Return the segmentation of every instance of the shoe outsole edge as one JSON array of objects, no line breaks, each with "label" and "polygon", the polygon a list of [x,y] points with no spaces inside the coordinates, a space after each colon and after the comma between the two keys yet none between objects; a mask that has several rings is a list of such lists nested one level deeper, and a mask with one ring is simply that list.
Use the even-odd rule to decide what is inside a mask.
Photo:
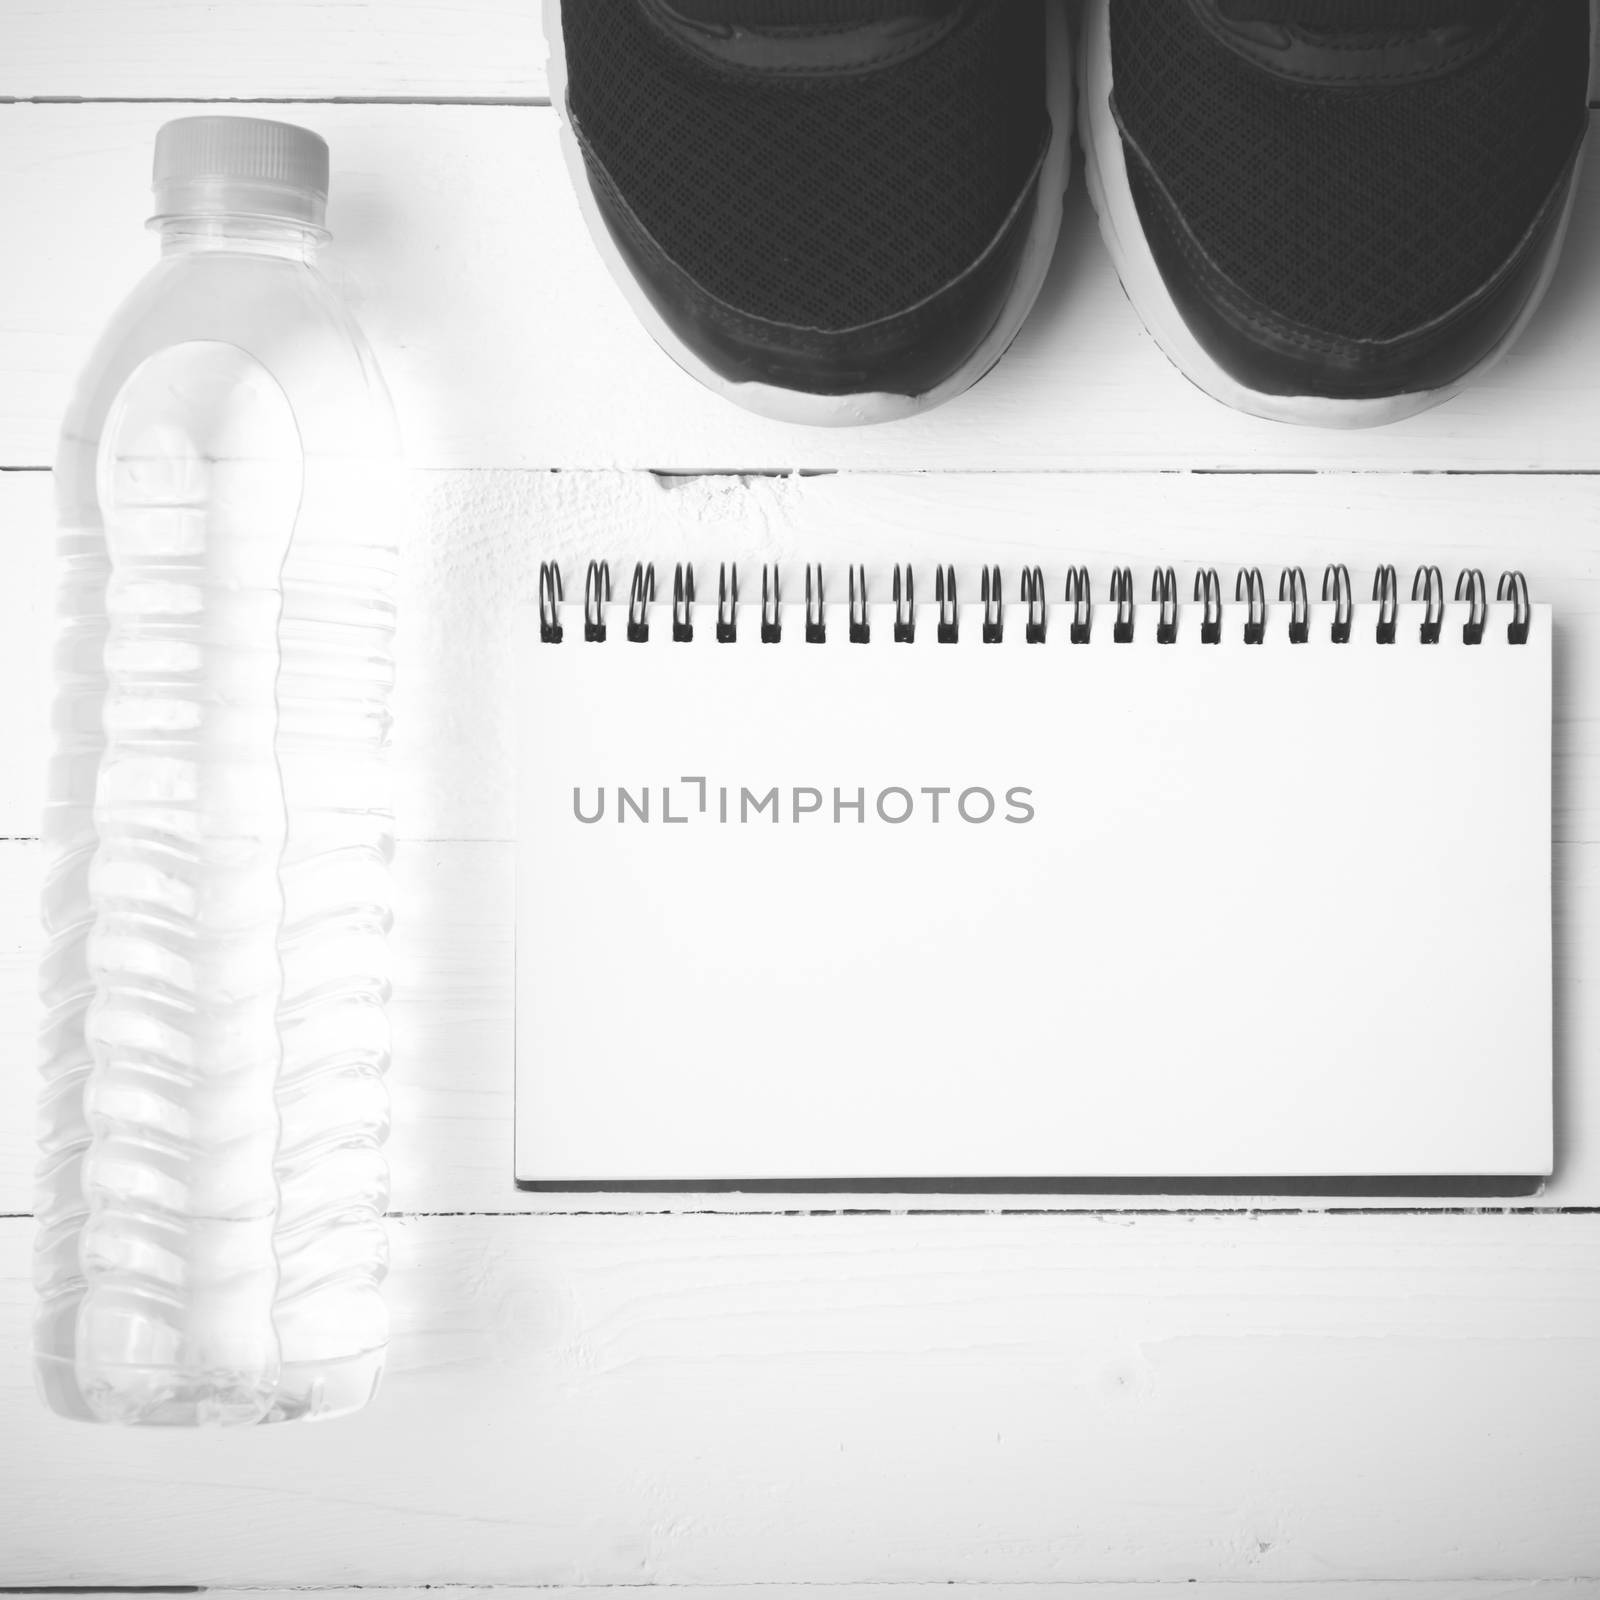
[{"label": "shoe outsole edge", "polygon": [[[1326,428],[1355,429],[1385,425],[1420,413],[1453,397],[1499,362],[1514,345],[1536,313],[1554,275],[1576,199],[1583,153],[1580,149],[1563,213],[1532,292],[1503,338],[1467,372],[1443,387],[1374,398],[1350,399],[1266,393],[1243,384],[1222,368],[1189,330],[1149,249],[1128,179],[1121,135],[1110,109],[1112,82],[1109,0],[1086,0],[1079,46],[1079,135],[1085,157],[1085,181],[1102,236],[1125,293],[1152,338],[1179,372],[1207,395],[1241,412],[1264,419]],[[1591,41],[1600,22],[1600,0],[1591,0]]]},{"label": "shoe outsole edge", "polygon": [[1071,34],[1060,0],[1047,0],[1046,88],[1051,126],[1050,144],[1038,174],[1038,199],[1017,275],[999,318],[971,356],[955,372],[925,392],[912,395],[878,392],[823,396],[761,383],[731,381],[710,366],[676,334],[638,283],[607,229],[567,112],[567,89],[560,0],[541,0],[544,30],[549,57],[549,91],[558,119],[563,160],[590,238],[638,321],[678,366],[719,396],[768,419],[814,426],[857,426],[899,420],[930,410],[963,393],[995,366],[1015,339],[1043,286],[1055,249],[1069,177],[1076,83]]}]

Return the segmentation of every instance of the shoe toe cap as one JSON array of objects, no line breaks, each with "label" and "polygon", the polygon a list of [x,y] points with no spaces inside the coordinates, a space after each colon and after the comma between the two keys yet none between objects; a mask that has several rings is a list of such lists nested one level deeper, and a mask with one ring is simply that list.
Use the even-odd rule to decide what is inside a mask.
[{"label": "shoe toe cap", "polygon": [[740,306],[728,293],[714,293],[691,267],[674,259],[638,218],[597,160],[586,155],[587,178],[601,219],[624,268],[670,336],[695,359],[729,384],[758,384],[816,395],[922,395],[942,385],[972,361],[1009,307],[1034,230],[1040,204],[1043,153],[1013,207],[983,250],[930,293],[868,321],[833,327]]},{"label": "shoe toe cap", "polygon": [[1238,384],[1263,395],[1369,400],[1442,391],[1458,384],[1504,349],[1545,286],[1560,240],[1574,184],[1576,153],[1539,207],[1514,249],[1467,294],[1431,305],[1400,328],[1386,327],[1369,334],[1345,321],[1337,331],[1310,318],[1286,316],[1259,287],[1247,288],[1226,270],[1135,148],[1123,146],[1132,196],[1149,249],[1179,315],[1205,353]]}]

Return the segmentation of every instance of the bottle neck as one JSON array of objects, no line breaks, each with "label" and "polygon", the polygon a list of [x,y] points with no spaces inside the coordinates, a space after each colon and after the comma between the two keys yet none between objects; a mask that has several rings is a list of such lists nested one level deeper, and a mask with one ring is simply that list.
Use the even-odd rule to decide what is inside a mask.
[{"label": "bottle neck", "polygon": [[257,255],[310,263],[328,236],[326,230],[307,223],[275,218],[221,214],[177,215],[153,217],[150,226],[160,234],[162,256],[211,252]]}]

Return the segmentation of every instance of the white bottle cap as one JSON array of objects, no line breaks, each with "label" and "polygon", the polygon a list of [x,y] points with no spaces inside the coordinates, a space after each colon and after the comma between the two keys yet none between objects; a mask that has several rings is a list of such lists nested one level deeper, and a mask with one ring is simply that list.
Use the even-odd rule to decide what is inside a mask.
[{"label": "white bottle cap", "polygon": [[293,124],[239,116],[197,116],[170,121],[160,128],[155,145],[153,182],[158,220],[185,215],[228,215],[286,220],[321,229],[325,219],[329,169],[328,145],[318,134]]}]

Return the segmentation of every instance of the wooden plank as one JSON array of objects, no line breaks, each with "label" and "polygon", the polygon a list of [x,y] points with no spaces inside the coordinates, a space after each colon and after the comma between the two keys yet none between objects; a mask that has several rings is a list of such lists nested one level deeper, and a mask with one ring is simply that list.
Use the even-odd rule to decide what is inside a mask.
[{"label": "wooden plank", "polygon": [[5,553],[8,581],[0,586],[0,683],[4,683],[6,757],[0,764],[0,838],[37,836],[43,800],[50,710],[51,653],[54,630],[54,592],[52,483],[50,474],[0,472],[0,547]]},{"label": "wooden plank", "polygon": [[1180,1218],[704,1217],[424,1219],[395,1226],[393,1370],[377,1405],[360,1419],[311,1430],[143,1433],[54,1424],[40,1410],[28,1380],[28,1223],[0,1222],[0,1484],[9,1528],[1,1564],[7,1584],[606,1584],[1147,1582],[1512,1581],[1592,1577],[1600,1568],[1596,1427],[1600,1425],[1600,1217]]},{"label": "wooden plank", "polygon": [[[388,1149],[393,1176],[392,1205],[400,1213],[750,1212],[868,1210],[1237,1210],[1450,1207],[1451,1201],[1350,1196],[1337,1199],[1092,1195],[1004,1197],[919,1195],[533,1195],[516,1190],[512,1182],[513,1040],[513,850],[508,844],[402,844],[396,862],[393,1130]],[[1505,1203],[1512,1207],[1600,1206],[1600,1093],[1585,1066],[1600,1057],[1600,1020],[1592,980],[1600,902],[1600,844],[1562,846],[1554,857],[1563,887],[1557,982],[1558,1171],[1541,1194]],[[23,1064],[37,1060],[35,987],[41,941],[37,922],[38,846],[0,842],[0,1057],[18,1068],[0,1075],[0,1213],[22,1214],[32,1208],[35,1077]]]},{"label": "wooden plank", "polygon": [[7,43],[0,69],[0,98],[203,100],[391,97],[412,100],[445,98],[542,99],[546,96],[545,53],[536,4],[502,0],[279,0],[154,0],[108,5],[102,0],[0,0],[0,35]]},{"label": "wooden plank", "polygon": [[[396,760],[400,833],[411,839],[508,839],[512,824],[512,636],[516,607],[534,596],[539,561],[555,557],[578,584],[584,559],[605,556],[619,574],[640,555],[656,560],[666,580],[675,560],[864,562],[880,587],[893,561],[955,563],[968,593],[983,562],[1001,563],[1012,595],[1019,565],[1041,563],[1057,599],[1067,564],[1087,562],[1102,590],[1113,565],[1130,562],[1143,586],[1153,565],[1174,563],[1185,594],[1198,564],[1219,565],[1229,586],[1234,565],[1302,565],[1315,584],[1326,561],[1345,560],[1363,593],[1380,561],[1395,561],[1405,575],[1425,560],[1445,569],[1523,567],[1537,596],[1556,605],[1559,634],[1555,744],[1558,782],[1555,839],[1566,844],[1600,839],[1600,495],[1592,478],[1169,474],[657,477],[647,473],[419,473],[415,517],[403,538]],[[0,535],[8,552],[8,582],[0,587],[0,677],[9,697],[7,762],[0,764],[0,836],[35,835],[42,798],[51,622],[50,486],[45,473],[0,473]]]},{"label": "wooden plank", "polygon": [[[1451,404],[1391,428],[1350,433],[1302,429],[1244,418],[1211,402],[1176,375],[1142,331],[1111,270],[1080,190],[1074,192],[1052,279],[1013,353],[969,395],[924,418],[862,430],[812,430],[763,421],[713,398],[653,347],[596,261],[558,155],[553,113],[547,108],[364,105],[299,107],[295,111],[333,142],[336,249],[330,260],[379,350],[419,465],[469,467],[823,468],[1005,471],[1062,468],[1585,470],[1600,466],[1600,435],[1592,425],[1594,373],[1600,366],[1600,305],[1586,288],[1600,270],[1600,163],[1589,163],[1568,252],[1543,312],[1503,367]],[[142,234],[151,139],[174,106],[0,106],[0,206],[29,219],[28,246],[0,259],[0,303],[29,310],[0,324],[0,465],[47,464],[71,380],[95,332],[154,250]]]},{"label": "wooden plank", "polygon": [[[548,93],[544,45],[533,0],[517,4],[499,0],[360,0],[231,0],[222,8],[207,0],[150,0],[107,7],[103,0],[0,0],[0,31],[9,46],[0,68],[0,100],[38,98],[166,100],[376,98],[422,100],[452,97],[543,100]],[[1591,101],[1600,96],[1600,79],[1591,84]]]},{"label": "wooden plank", "polygon": [[[1493,567],[1514,559],[1559,610],[1555,846],[1558,980],[1559,1172],[1537,1205],[1600,1205],[1600,1093],[1581,1064],[1600,1058],[1600,1010],[1592,984],[1600,922],[1600,661],[1599,508],[1591,479],[1154,475],[741,478],[660,479],[644,474],[440,474],[420,477],[422,512],[405,551],[397,748],[402,848],[394,1203],[403,1210],[511,1209],[556,1204],[519,1195],[510,1186],[511,923],[508,848],[448,844],[509,837],[512,608],[532,593],[537,561],[603,555],[620,564],[643,550],[665,566],[680,558],[866,560],[880,584],[888,560],[955,561],[969,583],[977,560],[1043,562],[1056,592],[1067,559],[1086,559],[1101,577],[1114,561],[1176,561],[1185,585],[1197,560],[1272,565],[1294,559],[1314,574],[1327,559],[1349,559],[1362,585],[1379,559]],[[0,474],[0,535],[14,555],[0,598],[0,680],[11,686],[10,762],[0,769],[0,836],[36,834],[44,754],[49,487],[46,474]],[[31,847],[0,848],[0,1046],[9,1060],[32,1058],[36,858]],[[0,1076],[0,1211],[29,1205],[32,1082],[23,1073]],[[786,1205],[723,1198],[717,1206]]]},{"label": "wooden plank", "polygon": [[[0,69],[0,99],[443,99],[544,99],[549,93],[536,7],[491,0],[350,0],[332,7],[323,0],[231,0],[223,7],[206,0],[142,0],[141,5],[104,5],[104,0],[0,0],[0,31],[9,47]],[[1600,77],[1590,79],[1590,102],[1600,97]]]}]

